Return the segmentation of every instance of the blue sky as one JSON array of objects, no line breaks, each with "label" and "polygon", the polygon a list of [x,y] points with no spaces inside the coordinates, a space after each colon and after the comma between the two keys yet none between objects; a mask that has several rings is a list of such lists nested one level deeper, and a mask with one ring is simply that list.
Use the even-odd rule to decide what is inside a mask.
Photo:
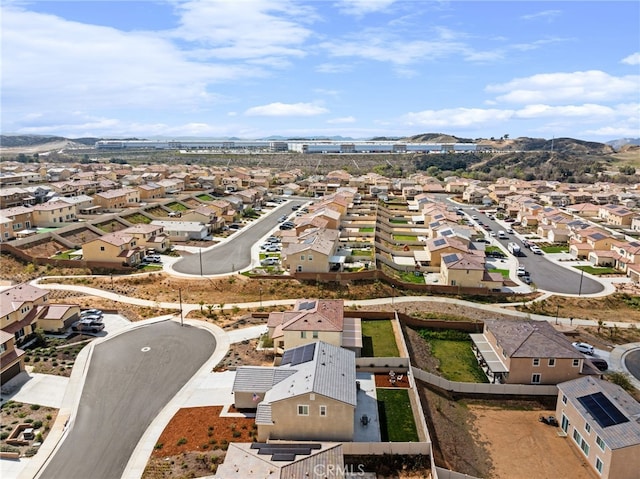
[{"label": "blue sky", "polygon": [[640,137],[640,2],[634,1],[499,1],[331,0],[303,1],[283,0],[49,1],[3,0],[1,22],[1,133],[112,137],[193,137],[344,136],[357,138],[443,133],[465,138],[516,137],[568,137],[601,142],[624,137]]}]

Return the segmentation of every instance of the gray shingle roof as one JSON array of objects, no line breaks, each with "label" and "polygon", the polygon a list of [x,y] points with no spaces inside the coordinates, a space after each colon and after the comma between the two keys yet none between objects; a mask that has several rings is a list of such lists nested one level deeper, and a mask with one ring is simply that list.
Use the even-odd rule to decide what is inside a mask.
[{"label": "gray shingle roof", "polygon": [[[613,450],[640,444],[640,404],[622,388],[612,383],[589,376],[558,384],[558,389],[589,423],[592,428],[603,440],[608,447]],[[602,392],[630,421],[606,427],[601,427],[576,398],[600,392]]]}]

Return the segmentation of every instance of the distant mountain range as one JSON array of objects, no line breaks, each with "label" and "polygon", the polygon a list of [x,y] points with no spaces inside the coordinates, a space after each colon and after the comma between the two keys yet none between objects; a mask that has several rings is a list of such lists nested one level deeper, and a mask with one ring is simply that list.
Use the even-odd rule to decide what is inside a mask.
[{"label": "distant mountain range", "polygon": [[[475,143],[486,146],[491,146],[497,149],[526,151],[533,150],[545,150],[578,152],[579,151],[601,154],[611,153],[627,145],[640,146],[640,138],[623,138],[609,141],[605,143],[591,142],[568,138],[559,138],[549,139],[521,137],[513,139],[509,138],[471,139],[458,137],[441,133],[425,133],[404,138],[394,137],[355,138],[339,136],[312,136],[298,137],[270,136],[259,140],[283,141],[292,140],[302,141],[307,140],[350,141],[395,141],[418,142],[455,143]],[[0,135],[0,147],[16,149],[31,147],[53,143],[69,142],[79,146],[84,145],[91,146],[98,140],[111,138],[95,138],[91,137],[77,138],[68,138],[56,136],[38,135]],[[223,140],[232,141],[241,139],[236,137],[213,138],[183,137],[178,138],[158,137],[151,137],[147,139],[196,140]],[[138,138],[117,138],[121,139],[140,139]]]}]

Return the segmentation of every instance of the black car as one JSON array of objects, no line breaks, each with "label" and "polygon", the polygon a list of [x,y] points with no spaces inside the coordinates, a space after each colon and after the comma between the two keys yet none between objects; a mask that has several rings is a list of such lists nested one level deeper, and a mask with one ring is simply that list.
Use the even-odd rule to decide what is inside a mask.
[{"label": "black car", "polygon": [[590,358],[589,360],[593,366],[597,368],[600,371],[606,371],[608,368],[608,364],[606,360],[599,358]]}]

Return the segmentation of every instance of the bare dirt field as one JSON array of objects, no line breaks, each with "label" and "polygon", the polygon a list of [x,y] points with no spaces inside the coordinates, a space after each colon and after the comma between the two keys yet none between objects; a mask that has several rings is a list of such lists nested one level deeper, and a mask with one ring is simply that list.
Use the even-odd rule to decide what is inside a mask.
[{"label": "bare dirt field", "polygon": [[554,411],[506,410],[502,408],[483,405],[468,405],[471,417],[473,432],[479,443],[483,444],[492,464],[490,475],[491,479],[529,479],[534,476],[538,479],[570,478],[575,479],[595,479],[596,476],[577,449],[570,444],[571,438],[558,436],[559,429],[537,421],[541,414],[554,414]]}]

